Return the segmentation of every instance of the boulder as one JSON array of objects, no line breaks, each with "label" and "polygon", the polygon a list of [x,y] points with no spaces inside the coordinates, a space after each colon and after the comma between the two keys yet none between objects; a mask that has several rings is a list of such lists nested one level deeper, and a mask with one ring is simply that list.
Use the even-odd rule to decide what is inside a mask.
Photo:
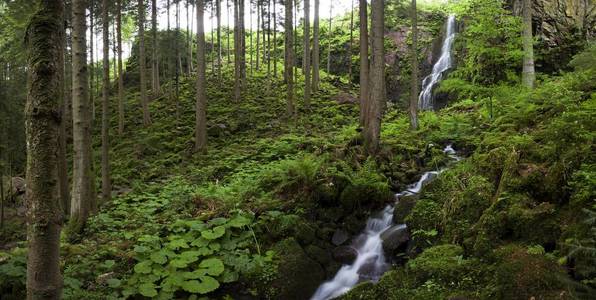
[{"label": "boulder", "polygon": [[297,241],[291,237],[276,244],[273,248],[279,258],[276,277],[272,282],[263,288],[270,290],[272,287],[275,291],[275,299],[301,300],[310,298],[320,284],[325,278],[325,271],[319,263],[309,257]]},{"label": "boulder", "polygon": [[410,237],[407,226],[404,223],[399,225],[395,225],[389,228],[382,232],[380,237],[383,242],[383,248],[387,253],[391,253],[397,249],[404,245],[409,241]]},{"label": "boulder", "polygon": [[332,239],[332,243],[336,246],[339,246],[345,243],[349,238],[349,234],[345,230],[339,229],[333,233]]},{"label": "boulder", "polygon": [[394,212],[393,221],[394,223],[399,224],[405,223],[405,218],[410,214],[420,196],[416,194],[411,194],[409,195],[405,195],[399,198],[394,208]]},{"label": "boulder", "polygon": [[340,247],[336,247],[333,251],[333,256],[334,260],[343,264],[351,264],[356,258],[358,254],[357,250],[354,248],[350,246],[338,246]]}]

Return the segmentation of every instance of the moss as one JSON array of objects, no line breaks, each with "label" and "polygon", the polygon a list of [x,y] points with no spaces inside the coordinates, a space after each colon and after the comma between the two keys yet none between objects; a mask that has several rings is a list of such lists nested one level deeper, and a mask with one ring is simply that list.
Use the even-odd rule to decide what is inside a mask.
[{"label": "moss", "polygon": [[448,244],[428,248],[424,252],[414,259],[408,262],[407,266],[414,274],[418,282],[425,282],[430,279],[445,284],[451,284],[462,279],[468,270],[470,264],[463,256],[464,252],[462,246]]},{"label": "moss", "polygon": [[554,262],[539,254],[528,254],[527,248],[513,244],[496,249],[495,253],[499,260],[494,275],[494,279],[497,286],[497,297],[501,299],[571,299],[571,294],[562,282],[561,278],[565,276],[564,270]]},{"label": "moss", "polygon": [[292,237],[276,244],[273,248],[278,258],[278,272],[275,280],[271,283],[277,292],[275,299],[306,299],[312,295],[318,286],[325,278],[325,272],[320,264],[308,257],[303,249]]}]

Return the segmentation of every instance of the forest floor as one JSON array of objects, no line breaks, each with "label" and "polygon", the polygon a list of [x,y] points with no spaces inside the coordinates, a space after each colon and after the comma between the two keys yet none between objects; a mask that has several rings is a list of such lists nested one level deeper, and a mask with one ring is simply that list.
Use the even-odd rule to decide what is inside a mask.
[{"label": "forest floor", "polygon": [[[337,249],[330,239],[340,229],[354,237],[363,227],[368,214],[392,201],[394,192],[415,181],[422,172],[443,166],[449,159],[441,150],[448,143],[467,157],[424,189],[420,197],[400,211],[411,230],[411,243],[407,251],[394,254],[395,267],[376,284],[360,284],[344,299],[443,299],[455,296],[488,299],[566,298],[592,292],[593,258],[578,253],[572,254],[573,247],[591,236],[583,208],[594,208],[594,147],[595,77],[593,72],[576,72],[546,79],[535,92],[521,91],[518,86],[497,86],[492,92],[492,102],[476,102],[463,98],[439,112],[421,112],[419,130],[410,131],[407,114],[390,103],[383,121],[380,154],[373,159],[366,156],[359,137],[357,91],[338,78],[324,76],[320,91],[314,95],[311,110],[303,110],[301,88],[296,97],[297,117],[289,120],[285,114],[285,93],[279,81],[269,83],[261,72],[249,80],[242,101],[233,102],[231,74],[228,69],[223,79],[210,78],[208,94],[208,154],[194,154],[194,82],[183,77],[180,87],[180,109],[178,119],[171,81],[163,87],[164,95],[150,102],[153,124],[143,128],[136,92],[127,93],[125,135],[111,131],[111,162],[115,196],[110,203],[103,203],[80,236],[62,239],[62,260],[66,299],[102,299],[136,295],[165,299],[204,296],[219,299],[304,299],[310,297],[318,285],[335,274],[342,263],[330,255]],[[0,289],[7,299],[21,299],[25,277],[25,241],[20,241],[11,251],[1,252]],[[10,225],[2,234],[22,239],[24,232]],[[117,115],[113,114],[110,128],[117,128]],[[94,149],[100,148],[100,138],[95,138]]]}]

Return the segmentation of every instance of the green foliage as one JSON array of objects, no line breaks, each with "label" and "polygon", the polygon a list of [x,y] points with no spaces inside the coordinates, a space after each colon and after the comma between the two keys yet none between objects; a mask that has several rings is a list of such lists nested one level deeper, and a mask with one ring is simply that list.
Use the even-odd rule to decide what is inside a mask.
[{"label": "green foliage", "polygon": [[134,249],[136,262],[133,274],[127,279],[122,292],[124,296],[139,294],[148,297],[169,298],[179,291],[184,291],[190,294],[207,294],[216,290],[220,287],[220,283],[228,283],[237,281],[240,275],[256,273],[272,260],[273,252],[270,251],[263,255],[258,252],[258,244],[253,245],[256,241],[250,225],[254,226],[254,217],[250,214],[239,212],[229,219],[220,217],[204,222],[196,219],[186,220],[179,219],[167,227],[167,233],[165,239],[149,235],[144,235],[139,238]]}]

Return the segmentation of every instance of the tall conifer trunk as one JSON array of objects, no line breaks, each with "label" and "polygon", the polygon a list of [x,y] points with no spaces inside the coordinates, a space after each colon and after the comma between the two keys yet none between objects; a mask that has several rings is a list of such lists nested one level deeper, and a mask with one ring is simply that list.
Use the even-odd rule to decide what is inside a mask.
[{"label": "tall conifer trunk", "polygon": [[145,44],[145,35],[144,31],[145,21],[145,6],[143,0],[138,0],[138,24],[139,30],[138,34],[139,38],[139,57],[140,89],[140,100],[142,108],[143,116],[143,122],[144,126],[149,126],[151,123],[151,119],[148,106],[148,102],[146,92],[146,67]]},{"label": "tall conifer trunk", "polygon": [[196,100],[195,143],[195,152],[206,152],[207,148],[206,112],[207,101],[206,84],[206,78],[205,43],[204,20],[204,0],[198,0],[197,3],[197,89]]},{"label": "tall conifer trunk", "polygon": [[118,77],[118,134],[121,135],[124,133],[124,83],[123,79],[122,44],[122,22],[121,18],[122,12],[122,0],[117,0],[117,13],[116,17],[117,35],[117,43]]},{"label": "tall conifer trunk", "polygon": [[376,155],[379,145],[381,120],[386,94],[385,96],[384,58],[385,60],[384,49],[384,0],[372,0],[371,7],[372,20],[371,24],[372,46],[372,56],[370,86],[370,95],[368,109],[368,115],[365,130],[364,142],[369,155]]},{"label": "tall conifer trunk", "polygon": [[160,91],[161,87],[160,86],[159,70],[158,51],[158,44],[159,46],[157,35],[157,9],[156,0],[152,0],[152,37],[153,41],[152,52],[152,87],[153,93],[157,95]]},{"label": "tall conifer trunk", "polygon": [[311,73],[311,64],[310,41],[310,0],[304,0],[304,22],[303,47],[304,51],[303,58],[303,72],[305,77],[304,84],[304,104],[306,109],[310,109],[311,87],[311,81],[310,77]]},{"label": "tall conifer trunk", "polygon": [[320,73],[320,48],[319,43],[320,37],[320,20],[319,15],[320,5],[319,0],[314,0],[314,13],[313,36],[313,45],[312,60],[313,64],[312,87],[313,92],[317,93],[319,89]]},{"label": "tall conifer trunk", "polygon": [[366,0],[359,0],[359,18],[360,26],[359,30],[360,64],[360,125],[365,127],[367,113],[369,77],[369,61],[368,54],[369,50],[368,39],[368,19],[367,4]]},{"label": "tall conifer trunk", "polygon": [[416,130],[418,126],[417,116],[418,94],[419,93],[418,86],[419,82],[418,75],[417,43],[418,39],[417,14],[416,0],[412,0],[411,14],[412,24],[412,33],[411,58],[411,82],[410,101],[409,105],[410,119],[410,125],[413,130]]},{"label": "tall conifer trunk", "polygon": [[294,79],[293,68],[294,53],[293,42],[294,38],[293,29],[293,0],[285,0],[285,61],[285,65],[284,69],[285,75],[284,77],[286,82],[287,88],[287,113],[289,118],[292,118],[294,115]]},{"label": "tall conifer trunk", "polygon": [[58,136],[60,128],[60,99],[62,87],[63,66],[58,62],[63,53],[64,26],[63,21],[64,6],[62,1],[42,0],[38,10],[30,20],[26,37],[28,49],[28,91],[25,115],[27,158],[26,174],[27,182],[26,196],[28,253],[27,270],[27,300],[44,299],[60,299],[63,285],[59,262],[60,236],[63,215],[59,204],[58,169]]},{"label": "tall conifer trunk", "polygon": [[102,201],[105,203],[111,199],[111,184],[109,158],[109,89],[110,84],[109,73],[109,30],[108,7],[108,0],[102,0],[103,41],[103,73],[102,96],[102,115],[101,138],[102,142],[101,151],[101,167],[102,189]]}]

